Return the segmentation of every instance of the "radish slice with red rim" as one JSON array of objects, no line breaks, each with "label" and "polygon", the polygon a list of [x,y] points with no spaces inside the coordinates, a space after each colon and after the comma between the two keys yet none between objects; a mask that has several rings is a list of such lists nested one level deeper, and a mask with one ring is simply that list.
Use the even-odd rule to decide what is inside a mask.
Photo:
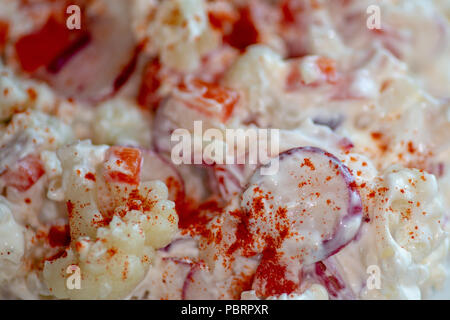
[{"label": "radish slice with red rim", "polygon": [[244,186],[246,185],[249,175],[248,171],[250,170],[254,171],[250,168],[246,168],[245,165],[220,165],[216,164],[209,167],[207,167],[209,175],[209,184],[212,191],[220,195],[221,199],[227,201],[231,199],[235,196],[241,193]]},{"label": "radish slice with red rim", "polygon": [[178,258],[172,257],[163,257],[160,264],[161,276],[160,280],[165,292],[169,293],[169,298],[174,299],[183,299],[183,290],[187,276],[192,272],[193,262],[187,259]]},{"label": "radish slice with red rim", "polygon": [[15,163],[13,167],[9,168],[5,171],[0,174],[0,181],[4,182],[6,186],[12,187],[21,192],[24,192],[31,188],[44,174],[45,170],[39,156],[29,155],[19,160]]},{"label": "radish slice with red rim", "polygon": [[[243,195],[241,205],[247,213],[246,227],[253,236],[255,241],[254,246],[260,251],[267,246],[267,239],[278,244],[278,251],[286,258],[308,265],[324,259],[336,253],[354,238],[360,228],[362,220],[362,202],[353,177],[349,169],[338,159],[333,155],[321,149],[314,147],[298,147],[282,153],[268,164],[257,170],[251,179],[249,186]],[[273,166],[275,162],[279,163],[277,173],[270,175],[263,175],[261,169],[268,166]]]},{"label": "radish slice with red rim", "polygon": [[322,261],[317,262],[304,270],[305,276],[313,279],[318,282],[325,287],[331,299],[336,299],[351,300],[355,299],[355,295],[351,288],[347,285],[342,276],[337,265],[337,263],[334,257],[330,257]]},{"label": "radish slice with red rim", "polygon": [[193,264],[191,269],[187,276],[183,285],[182,296],[182,300],[211,300],[218,299],[219,295],[217,288],[215,285],[214,280],[208,268],[205,264],[201,263]]}]

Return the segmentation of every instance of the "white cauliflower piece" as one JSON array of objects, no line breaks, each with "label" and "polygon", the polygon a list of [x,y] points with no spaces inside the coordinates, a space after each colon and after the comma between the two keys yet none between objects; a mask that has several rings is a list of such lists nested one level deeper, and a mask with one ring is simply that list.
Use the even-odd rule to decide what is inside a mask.
[{"label": "white cauliflower piece", "polygon": [[218,46],[219,42],[218,35],[214,32],[209,23],[205,4],[203,0],[168,0],[160,3],[153,20],[148,30],[151,46],[155,47],[161,58],[163,64],[180,71],[193,71],[199,66],[201,57]]},{"label": "white cauliflower piece", "polygon": [[[370,222],[364,225],[359,239],[351,243],[335,256],[347,281],[352,287],[353,291],[359,293],[360,298],[367,299],[420,299],[427,295],[432,287],[437,287],[445,278],[444,265],[449,243],[447,234],[443,229],[444,208],[442,199],[438,191],[438,185],[435,177],[425,172],[414,169],[407,169],[399,167],[391,167],[369,188],[373,190],[367,197]],[[380,288],[368,288],[367,283],[368,275],[366,271],[369,266],[378,266],[380,273]],[[362,265],[354,265],[355,259],[362,261]],[[362,252],[360,248],[366,248]]]},{"label": "white cauliflower piece", "polygon": [[115,99],[104,103],[96,108],[93,124],[94,140],[96,144],[122,145],[145,146],[149,146],[151,135],[150,120],[148,116],[133,103],[129,101],[121,99]]},{"label": "white cauliflower piece", "polygon": [[[60,258],[45,262],[44,278],[52,294],[59,298],[86,299],[109,299],[124,298],[144,277],[152,261],[155,250],[169,244],[177,230],[178,218],[174,209],[174,202],[167,200],[168,190],[162,182],[156,181],[139,183],[135,176],[139,175],[141,161],[139,149],[120,147],[94,146],[87,140],[62,149],[58,153],[63,169],[62,185],[67,203],[71,236],[71,245]],[[68,279],[67,268],[72,265],[78,266],[81,274],[80,289],[71,289],[65,284]]]}]

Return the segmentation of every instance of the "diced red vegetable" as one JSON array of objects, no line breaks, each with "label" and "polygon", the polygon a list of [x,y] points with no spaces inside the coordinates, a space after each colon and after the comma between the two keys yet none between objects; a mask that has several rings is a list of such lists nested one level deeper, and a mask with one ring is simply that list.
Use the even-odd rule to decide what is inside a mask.
[{"label": "diced red vegetable", "polygon": [[119,91],[125,84],[129,79],[135,70],[137,65],[140,54],[142,51],[143,45],[138,45],[135,49],[133,55],[130,60],[124,67],[121,72],[116,78],[113,85],[114,91],[115,92]]},{"label": "diced red vegetable", "polygon": [[142,155],[140,150],[135,148],[116,146],[109,148],[106,155],[105,164],[106,171],[105,176],[106,180],[110,182],[117,182],[131,184],[139,184],[142,159]]}]

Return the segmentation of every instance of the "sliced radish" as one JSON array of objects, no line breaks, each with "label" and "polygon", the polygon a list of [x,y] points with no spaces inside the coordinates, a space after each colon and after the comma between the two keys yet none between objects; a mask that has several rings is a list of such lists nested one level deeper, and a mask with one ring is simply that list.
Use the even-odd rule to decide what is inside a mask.
[{"label": "sliced radish", "polygon": [[190,271],[186,277],[184,284],[183,283],[182,298],[184,300],[214,300],[218,299],[219,295],[217,287],[215,285],[214,279],[208,268],[205,264],[201,263],[195,263],[192,267]]},{"label": "sliced radish", "polygon": [[[163,257],[162,260],[163,261],[167,263],[169,263],[171,262],[176,264],[183,265],[191,267],[193,264],[192,260],[179,258],[171,257]],[[189,269],[191,269],[190,267]]]},{"label": "sliced radish", "polygon": [[190,273],[192,269],[193,262],[187,259],[176,258],[172,257],[163,257],[161,260],[160,267],[161,273],[160,277],[161,283],[159,284],[163,286],[163,291],[168,293],[169,299],[183,299],[183,293],[185,280]]},{"label": "sliced radish", "polygon": [[[46,80],[59,92],[68,97],[74,97],[81,100],[98,101],[113,95],[122,87],[129,78],[136,67],[138,54],[140,53],[140,47],[137,43],[129,22],[129,6],[126,2],[119,0],[111,0],[99,12],[88,6],[86,10],[86,14],[82,21],[83,32],[75,39],[69,42],[65,40],[45,61],[46,70],[38,69],[35,75]],[[70,34],[64,37],[72,37],[72,33],[77,33],[68,30],[64,23],[60,28]],[[47,37],[54,31],[54,27],[43,35]],[[32,72],[37,67],[33,65],[28,67]],[[39,46],[40,42],[38,38],[35,45]]]},{"label": "sliced radish", "polygon": [[169,190],[169,199],[175,202],[177,206],[182,205],[185,197],[185,188],[183,179],[174,165],[170,161],[165,159],[154,151],[148,150],[142,151],[143,157],[143,163],[141,169],[141,181],[159,180],[165,183]]},{"label": "sliced radish", "polygon": [[250,184],[243,196],[241,205],[247,213],[248,219],[246,226],[249,231],[255,238],[255,248],[263,248],[268,245],[267,238],[278,244],[279,251],[287,258],[299,261],[305,265],[320,261],[337,252],[355,237],[360,227],[362,220],[362,205],[361,198],[356,188],[355,180],[349,170],[341,161],[331,154],[321,149],[313,147],[301,147],[289,150],[281,154],[264,167],[278,165],[278,173],[271,175],[263,175],[261,170],[257,171],[250,180]]},{"label": "sliced radish", "polygon": [[259,297],[267,297],[285,294],[290,294],[299,289],[302,278],[302,271],[299,263],[295,263],[290,265],[282,259],[276,248],[269,246],[263,252],[263,256],[256,270],[252,284],[252,288]]},{"label": "sliced radish", "polygon": [[175,251],[178,249],[186,247],[196,247],[196,244],[195,240],[191,237],[182,237],[174,240],[169,244],[165,247],[158,250],[159,251],[169,253],[174,250]]},{"label": "sliced radish", "polygon": [[166,114],[165,109],[165,104],[158,108],[153,122],[152,134],[153,144],[154,149],[159,153],[169,153],[170,155],[172,145],[170,140],[171,134],[177,129],[181,127],[176,124],[174,120],[170,119]]},{"label": "sliced radish", "polygon": [[[84,24],[81,29],[76,29],[70,30],[66,24],[66,9],[69,4],[64,1],[54,2],[55,3],[45,2],[24,4],[22,8],[23,13],[32,17],[39,12],[39,19],[30,19],[33,26],[32,32],[22,35],[17,39],[13,39],[15,49],[15,53],[22,70],[31,73],[35,72],[41,68],[47,68],[48,72],[55,72],[89,41],[90,35]],[[81,10],[82,15],[79,19],[85,21],[84,10]]]},{"label": "sliced radish", "polygon": [[340,274],[340,273],[332,256],[322,261],[316,262],[313,266],[311,277],[315,279],[327,289],[328,293],[332,299],[340,299],[351,300],[356,298],[352,290],[348,287]]},{"label": "sliced radish", "polygon": [[235,194],[239,193],[242,189],[242,171],[236,166],[216,165],[212,167],[213,177],[212,181],[221,197],[228,200],[232,198]]},{"label": "sliced radish", "polygon": [[221,196],[221,198],[227,201],[234,197],[242,192],[243,188],[247,183],[249,176],[253,173],[254,169],[244,165],[220,165],[216,164],[208,167],[210,189]]}]

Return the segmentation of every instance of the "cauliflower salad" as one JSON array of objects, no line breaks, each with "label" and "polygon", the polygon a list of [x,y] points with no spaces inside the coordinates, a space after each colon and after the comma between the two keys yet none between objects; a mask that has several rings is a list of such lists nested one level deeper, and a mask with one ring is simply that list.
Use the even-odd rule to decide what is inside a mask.
[{"label": "cauliflower salad", "polygon": [[[450,0],[0,0],[0,299],[242,299],[246,300],[429,299],[439,295],[450,300],[450,291],[444,287],[449,276],[450,216]],[[270,148],[262,135],[239,147],[247,157],[258,144],[267,152],[268,161],[225,161],[203,151],[212,145],[212,137],[198,132],[199,123],[203,130],[215,129],[214,146],[229,147],[225,132],[249,133],[275,129]],[[183,129],[194,147],[178,149],[173,135]],[[272,164],[277,169],[269,175],[266,171]],[[181,153],[184,162],[173,161]]]}]

